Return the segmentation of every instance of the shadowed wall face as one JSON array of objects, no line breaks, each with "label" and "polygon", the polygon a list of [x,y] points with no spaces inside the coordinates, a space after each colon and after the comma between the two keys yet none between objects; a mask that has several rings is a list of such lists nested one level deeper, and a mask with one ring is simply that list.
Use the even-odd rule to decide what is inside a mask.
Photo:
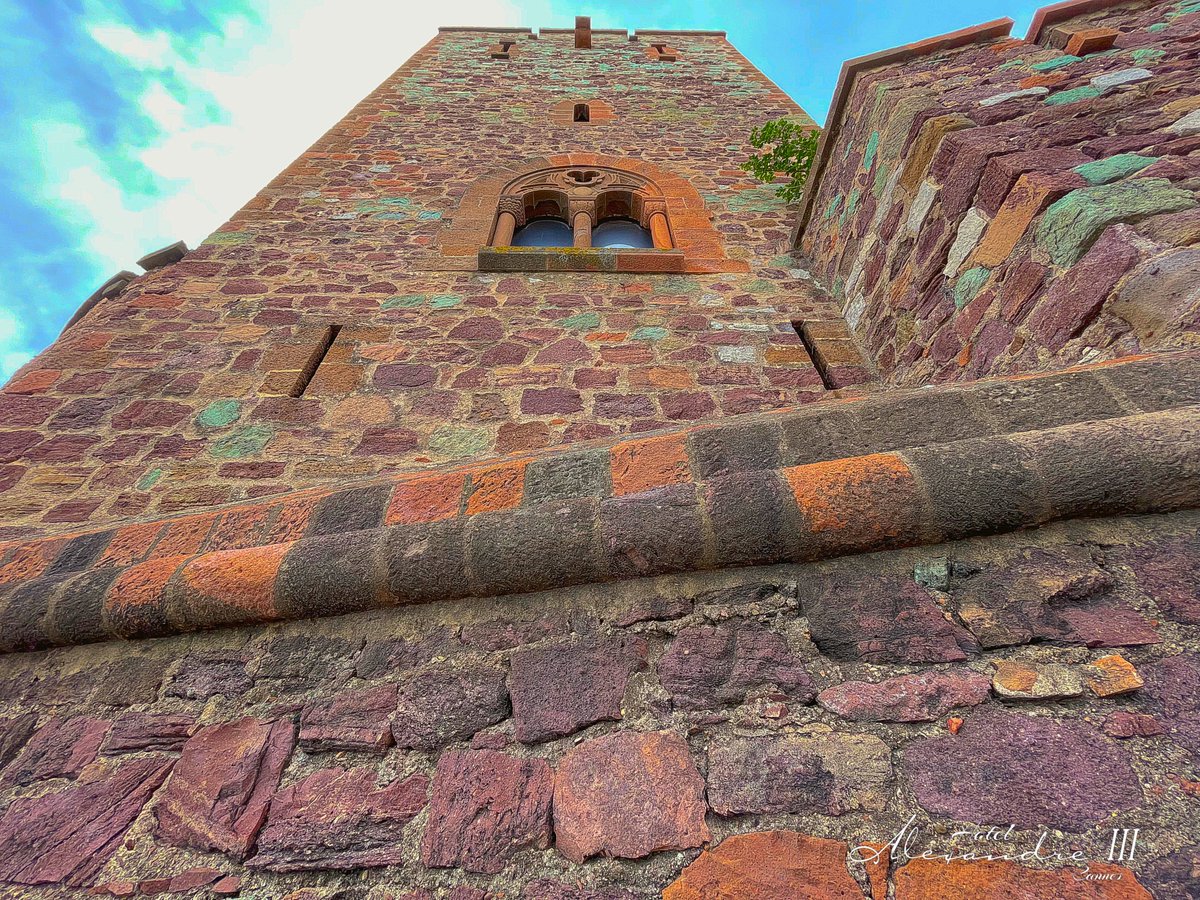
[{"label": "shadowed wall face", "polygon": [[[673,35],[674,60],[661,59],[649,40],[595,31],[591,49],[575,49],[572,32],[543,34],[447,31],[440,34],[204,243],[180,262],[141,277],[117,298],[104,301],[13,380],[0,398],[0,538],[108,522],[145,514],[172,513],[407,467],[478,458],[803,402],[820,396],[823,384],[790,321],[836,320],[839,314],[798,276],[788,250],[789,210],[739,169],[752,125],[783,115],[805,116],[720,36]],[[689,229],[703,231],[723,259],[715,274],[618,272],[479,272],[477,255],[497,211],[480,180],[503,183],[531,161],[562,153],[594,153],[652,167],[658,178],[686,184],[693,198],[670,215],[675,242]],[[582,101],[596,113],[580,124],[569,113]],[[512,42],[504,59],[493,54],[501,39]]]}]

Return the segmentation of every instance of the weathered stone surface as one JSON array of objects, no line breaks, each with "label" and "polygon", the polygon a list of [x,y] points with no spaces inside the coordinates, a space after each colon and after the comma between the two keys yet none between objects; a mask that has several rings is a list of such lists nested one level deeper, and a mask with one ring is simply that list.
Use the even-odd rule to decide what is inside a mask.
[{"label": "weathered stone surface", "polygon": [[990,693],[990,682],[986,677],[967,670],[936,670],[891,678],[875,683],[851,681],[827,689],[818,694],[817,702],[824,708],[853,721],[902,722],[934,721],[955,707],[976,705],[985,701]]},{"label": "weathered stone surface", "polygon": [[326,689],[343,685],[354,668],[354,660],[361,645],[336,637],[291,635],[273,639],[259,658],[256,674],[258,679],[267,679],[275,690],[292,691]]},{"label": "weathered stone surface", "polygon": [[893,775],[889,748],[877,736],[824,731],[808,733],[734,739],[711,747],[708,754],[708,796],[713,810],[721,815],[788,812],[797,813],[819,812],[834,815],[862,809],[883,809]]},{"label": "weathered stone surface", "polygon": [[246,671],[246,660],[241,654],[229,651],[204,651],[188,655],[182,662],[179,669],[167,685],[165,691],[167,695],[189,699],[206,700],[213,696],[220,695],[231,698],[240,696],[252,687],[254,681]]},{"label": "weathered stone surface", "polygon": [[1148,621],[1111,595],[1115,580],[1084,552],[1034,550],[1012,564],[998,565],[970,578],[953,590],[958,616],[986,649],[1017,645],[1043,640],[1098,646],[1124,646],[1158,642],[1158,635]]},{"label": "weathered stone surface", "polygon": [[509,683],[517,739],[526,743],[542,741],[569,734],[598,721],[619,720],[622,714],[621,705],[629,679],[634,671],[645,668],[648,648],[644,640],[636,637],[584,645],[563,644],[518,652],[511,657]]},{"label": "weathered stone surface", "polygon": [[1083,695],[1083,684],[1079,673],[1067,666],[1055,664],[1028,663],[1015,660],[999,660],[994,662],[995,670],[992,681],[992,686],[998,696],[1009,699],[1046,700],[1074,698]]},{"label": "weathered stone surface", "polygon": [[0,782],[0,789],[29,784],[47,778],[75,778],[96,758],[108,728],[108,723],[102,720],[81,716],[73,718],[56,717],[45,723],[28,739],[20,753],[5,770]]},{"label": "weathered stone surface", "polygon": [[627,627],[640,622],[649,621],[664,621],[689,615],[693,608],[692,598],[688,597],[664,596],[656,594],[648,597],[638,597],[613,623],[619,627]]},{"label": "weathered stone surface", "polygon": [[1144,261],[1130,272],[1129,276],[1106,304],[1105,311],[1127,322],[1143,346],[1153,346],[1160,340],[1176,332],[1192,330],[1187,323],[1200,298],[1200,248],[1183,248]]},{"label": "weathered stone surface", "polygon": [[847,846],[844,842],[810,836],[790,831],[765,831],[728,837],[714,848],[703,851],[663,893],[663,900],[833,900],[862,900],[863,892],[846,869]]},{"label": "weathered stone surface", "polygon": [[258,837],[256,854],[247,862],[248,867],[282,871],[350,869],[399,864],[403,859],[402,839],[406,825],[425,807],[430,780],[422,774],[396,780],[384,787],[376,788],[376,773],[370,768],[330,768],[317,771],[277,792],[271,801],[266,823]]},{"label": "weathered stone surface", "polygon": [[365,689],[345,691],[325,701],[310,703],[304,707],[300,721],[299,744],[304,750],[342,750],[383,751],[393,743],[389,720],[397,705],[397,688],[392,683]]},{"label": "weathered stone surface", "polygon": [[1200,762],[1200,653],[1184,652],[1143,667],[1142,674],[1146,684],[1143,692],[1151,702],[1151,707],[1173,740],[1191,752],[1194,758]]},{"label": "weathered stone surface", "polygon": [[966,897],[985,897],[989,900],[1023,900],[1027,898],[1070,898],[1074,900],[1151,900],[1151,896],[1140,884],[1132,871],[1124,867],[1102,862],[1089,862],[1089,871],[1103,877],[1093,881],[1081,878],[1081,868],[1035,869],[1008,861],[982,861],[972,862],[916,859],[897,869],[895,873],[896,900],[959,900]]},{"label": "weathered stone surface", "polygon": [[874,663],[920,663],[961,661],[976,649],[975,642],[967,632],[947,619],[935,601],[933,594],[910,579],[879,577],[848,578],[821,578],[800,585],[801,607],[808,618],[813,641],[824,654],[838,660],[858,660]]},{"label": "weathered stone surface", "polygon": [[801,661],[792,653],[783,637],[753,622],[742,621],[718,626],[698,626],[681,630],[657,664],[662,685],[669,691],[676,706],[689,709],[699,709],[741,702],[749,690],[766,685],[773,685],[801,702],[809,702],[815,694],[813,684]]},{"label": "weathered stone surface", "polygon": [[458,866],[468,871],[489,874],[499,872],[516,852],[527,848],[544,849],[549,846],[551,837],[551,804],[554,791],[554,776],[546,762],[538,759],[521,759],[491,750],[446,751],[440,757],[434,777],[429,819],[421,845],[421,859],[425,865],[436,867]]},{"label": "weathered stone surface", "polygon": [[104,754],[116,754],[147,751],[176,751],[181,749],[186,742],[196,722],[195,717],[185,714],[159,713],[128,713],[114,722],[101,749]]},{"label": "weathered stone surface", "polygon": [[26,713],[5,718],[0,720],[0,769],[9,764],[17,755],[35,729],[38,716],[34,713]]},{"label": "weathered stone surface", "polygon": [[1027,321],[1027,327],[1051,349],[1057,351],[1084,331],[1096,318],[1120,279],[1135,266],[1140,258],[1136,235],[1130,227],[1117,225],[1105,230],[1081,259],[1052,284],[1043,301],[1037,305]]},{"label": "weathered stone surface", "polygon": [[1037,225],[1035,232],[1037,243],[1049,252],[1052,261],[1058,266],[1069,266],[1077,262],[1106,227],[1117,222],[1132,223],[1156,214],[1179,211],[1198,205],[1191,193],[1176,187],[1165,179],[1139,178],[1079,189],[1071,192],[1050,206]]},{"label": "weathered stone surface", "polygon": [[212,884],[222,878],[222,873],[219,869],[197,867],[189,869],[171,877],[167,889],[167,893],[183,893]]},{"label": "weathered stone surface", "polygon": [[704,782],[694,764],[684,740],[672,734],[620,732],[587,741],[568,753],[559,765],[554,787],[554,827],[559,851],[576,863],[598,854],[637,859],[658,851],[696,847],[711,838],[705,820]]},{"label": "weathered stone surface", "polygon": [[499,619],[481,623],[474,623],[463,626],[461,636],[463,643],[469,646],[491,651],[509,649],[544,639],[568,634],[571,630],[571,623],[565,614],[551,614],[534,619],[524,620]]},{"label": "weathered stone surface", "polygon": [[1126,557],[1127,564],[1133,569],[1139,588],[1149,596],[1168,619],[1183,624],[1200,625],[1200,540],[1190,535],[1173,540],[1164,540],[1134,548]]},{"label": "weathered stone surface", "polygon": [[1034,827],[1042,825],[1069,831],[1081,831],[1108,817],[1112,810],[1131,809],[1142,801],[1142,791],[1126,753],[1088,725],[994,710],[983,710],[970,717],[957,735],[919,739],[908,744],[902,752],[904,769],[919,803],[932,814],[948,816],[961,821]]},{"label": "weathered stone surface", "polygon": [[[1185,847],[1151,862],[1140,877],[1141,882],[1153,890],[1153,896],[1158,900],[1195,900],[1200,894],[1200,849],[1193,847]],[[1197,117],[1198,130],[1200,130],[1200,117]]]},{"label": "weathered stone surface", "polygon": [[434,749],[445,744],[467,739],[476,732],[507,717],[510,711],[509,700],[503,671],[489,667],[461,669],[442,667],[410,676],[400,686],[397,711],[391,726],[396,745],[402,748],[421,749]]},{"label": "weathered stone surface", "polygon": [[393,672],[405,670],[424,665],[437,656],[450,654],[459,648],[449,628],[435,628],[413,641],[395,638],[367,642],[355,662],[355,674],[361,678],[377,678]]},{"label": "weathered stone surface", "polygon": [[106,776],[34,798],[18,798],[9,805],[0,819],[0,880],[25,885],[64,883],[78,885],[88,882],[107,862],[125,832],[170,770],[171,762],[162,758],[149,757],[126,762]]},{"label": "weathered stone surface", "polygon": [[617,888],[589,888],[546,879],[540,879],[526,885],[523,890],[523,900],[641,900],[643,895]]},{"label": "weathered stone surface", "polygon": [[205,850],[217,850],[243,859],[254,842],[295,742],[295,727],[291,721],[263,722],[250,717],[199,729],[185,745],[171,779],[155,809],[159,837],[171,844]]},{"label": "weathered stone surface", "polygon": [[1099,697],[1110,697],[1124,695],[1140,689],[1144,683],[1133,664],[1118,654],[1112,654],[1096,660],[1084,668],[1084,677],[1092,691]]},{"label": "weathered stone surface", "polygon": [[1117,711],[1106,717],[1103,724],[1103,731],[1110,736],[1120,738],[1143,737],[1152,737],[1165,733],[1165,727],[1152,716],[1124,711]]}]

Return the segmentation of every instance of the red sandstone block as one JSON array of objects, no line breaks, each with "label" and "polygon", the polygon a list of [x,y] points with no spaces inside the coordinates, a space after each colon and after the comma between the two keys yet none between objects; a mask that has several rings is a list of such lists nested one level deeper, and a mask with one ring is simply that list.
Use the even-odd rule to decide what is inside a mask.
[{"label": "red sandstone block", "polygon": [[168,632],[166,614],[166,587],[171,578],[186,560],[186,557],[175,556],[156,559],[141,563],[123,571],[111,584],[106,594],[103,606],[105,620],[111,632],[125,638],[156,636]]},{"label": "red sandstone block", "polygon": [[290,498],[277,505],[277,513],[274,521],[265,532],[263,539],[271,543],[282,543],[297,539],[305,533],[312,513],[324,494],[310,494]]},{"label": "red sandstone block", "polygon": [[1065,54],[1082,57],[1089,54],[1102,52],[1111,48],[1121,33],[1116,29],[1110,28],[1089,28],[1070,33],[1064,50]]},{"label": "red sandstone block", "polygon": [[172,617],[194,627],[206,627],[251,621],[268,621],[278,617],[274,602],[274,586],[279,567],[292,543],[208,553],[194,558],[183,566],[179,578],[183,602],[176,602]]},{"label": "red sandstone block", "polygon": [[17,548],[6,563],[0,569],[0,584],[28,580],[40,576],[45,569],[66,543],[66,539],[54,539],[31,544]]},{"label": "red sandstone block", "polygon": [[262,536],[274,512],[274,506],[263,505],[225,511],[219,521],[209,534],[205,549],[214,550],[230,550],[253,546],[261,541]]},{"label": "red sandstone block", "polygon": [[471,473],[467,487],[468,497],[466,508],[466,515],[503,510],[519,506],[523,497],[524,476],[526,461],[522,460],[495,466],[482,471]]},{"label": "red sandstone block", "polygon": [[623,442],[613,447],[611,453],[611,463],[614,495],[619,496],[637,493],[659,487],[690,482],[691,476],[684,434],[669,434],[656,437]]},{"label": "red sandstone block", "polygon": [[446,474],[400,482],[395,486],[384,519],[384,526],[424,523],[449,519],[458,515],[464,488],[464,476],[462,472],[452,472]]},{"label": "red sandstone block", "polygon": [[32,394],[41,393],[49,389],[63,374],[60,370],[50,369],[42,369],[20,375],[10,380],[4,388],[7,393],[18,394]]},{"label": "red sandstone block", "polygon": [[162,528],[162,523],[142,523],[123,527],[115,533],[104,553],[97,562],[98,567],[112,566],[123,567],[144,559],[154,544],[155,539]]},{"label": "red sandstone block", "polygon": [[1076,173],[1068,171],[1050,174],[1030,171],[1020,177],[1009,192],[996,217],[991,221],[967,266],[997,266],[1008,258],[1035,218],[1053,202],[1075,188],[1086,186],[1086,182]]},{"label": "red sandstone block", "polygon": [[179,555],[186,556],[195,554],[202,546],[217,517],[216,513],[179,519],[166,523],[162,536],[154,546],[150,558]]},{"label": "red sandstone block", "polygon": [[844,532],[871,543],[898,535],[909,517],[895,515],[898,508],[910,508],[916,504],[919,492],[912,472],[901,457],[890,452],[787,468],[783,472],[795,499],[813,532]]}]

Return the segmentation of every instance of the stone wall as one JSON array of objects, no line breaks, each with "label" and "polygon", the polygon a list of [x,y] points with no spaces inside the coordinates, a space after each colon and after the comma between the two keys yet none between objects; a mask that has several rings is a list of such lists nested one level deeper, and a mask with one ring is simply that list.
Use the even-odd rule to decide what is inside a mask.
[{"label": "stone wall", "polygon": [[[178,263],[142,276],[115,299],[103,301],[0,391],[0,539],[204,508],[398,469],[482,458],[815,400],[825,388],[791,322],[838,326],[840,315],[788,257],[791,213],[773,191],[739,170],[751,127],[775,116],[808,117],[718,34],[672,34],[675,61],[652,59],[649,36],[597,32],[592,50],[575,50],[571,33],[443,31],[205,242]],[[474,257],[448,254],[457,224],[495,214],[461,203],[475,181],[554,153],[601,154],[649,165],[689,182],[702,205],[686,212],[721,241],[734,271],[680,275],[476,272]],[[342,329],[302,397],[277,396],[309,360],[332,324]],[[613,108],[612,118],[598,125],[561,122],[554,112],[565,100],[603,100]],[[491,58],[499,36],[517,41],[510,59]],[[847,346],[858,375],[841,383],[866,379],[856,349]]]},{"label": "stone wall", "polygon": [[1162,348],[1194,346],[1200,329],[1200,298],[1195,289],[1200,271],[1200,217],[1196,192],[1200,185],[1200,103],[1195,96],[1200,12],[1192,2],[1157,3],[1069,5],[1028,40],[1007,39],[1003,22],[847,63],[806,209],[800,243],[886,381],[917,384],[1032,370]]},{"label": "stone wall", "polygon": [[[4,656],[2,670],[0,877],[38,898],[75,896],[75,889],[126,896],[208,884],[254,897],[623,899],[656,897],[887,897],[887,852],[874,865],[847,864],[847,847],[887,844],[901,828],[920,829],[909,850],[1025,852],[1046,828],[1045,852],[1076,853],[1120,881],[1079,881],[1079,867],[926,863],[890,860],[896,898],[1015,896],[1099,897],[1180,897],[1196,864],[1200,698],[1197,513],[1068,523],[1025,533],[821,562],[382,611],[335,619]],[[1108,863],[1113,827],[1141,829],[1131,869]],[[952,833],[967,821],[1013,831],[991,844]]]}]

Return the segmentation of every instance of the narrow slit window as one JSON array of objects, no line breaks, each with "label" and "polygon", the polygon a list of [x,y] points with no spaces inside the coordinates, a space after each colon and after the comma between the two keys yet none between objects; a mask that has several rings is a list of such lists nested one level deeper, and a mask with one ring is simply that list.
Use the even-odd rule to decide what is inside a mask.
[{"label": "narrow slit window", "polygon": [[573,121],[579,123],[585,123],[590,122],[590,109],[588,104],[584,103],[574,104]]},{"label": "narrow slit window", "polygon": [[341,325],[332,325],[327,327],[320,342],[297,379],[290,395],[297,398],[303,395],[339,334],[342,327]]},{"label": "narrow slit window", "polygon": [[511,59],[511,50],[516,42],[511,40],[503,40],[494,45],[490,50],[490,54],[493,59]]},{"label": "narrow slit window", "polygon": [[805,322],[793,321],[792,326],[800,338],[826,390],[836,390],[837,386],[832,378],[827,364],[817,345],[813,335]]},{"label": "narrow slit window", "polygon": [[671,62],[676,61],[678,51],[665,43],[652,43],[651,46],[653,55],[657,60]]}]

